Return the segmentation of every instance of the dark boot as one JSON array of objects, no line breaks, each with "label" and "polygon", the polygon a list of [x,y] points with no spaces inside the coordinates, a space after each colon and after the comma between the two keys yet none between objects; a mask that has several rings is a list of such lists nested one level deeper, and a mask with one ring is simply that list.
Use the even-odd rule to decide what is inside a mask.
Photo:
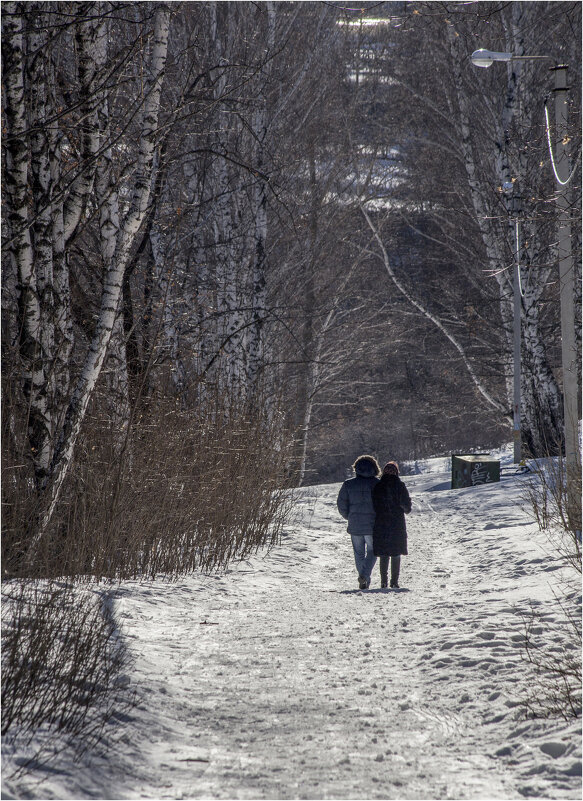
[{"label": "dark boot", "polygon": [[400,570],[400,556],[391,556],[391,582],[390,584],[391,588],[399,588],[398,582]]},{"label": "dark boot", "polygon": [[388,573],[389,557],[380,557],[379,562],[380,567],[381,583],[381,589],[388,588]]}]

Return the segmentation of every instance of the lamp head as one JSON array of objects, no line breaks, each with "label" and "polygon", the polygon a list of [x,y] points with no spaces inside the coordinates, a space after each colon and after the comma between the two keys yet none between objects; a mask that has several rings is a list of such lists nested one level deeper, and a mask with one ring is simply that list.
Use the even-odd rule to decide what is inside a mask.
[{"label": "lamp head", "polygon": [[513,57],[511,53],[496,52],[485,49],[480,49],[473,52],[471,56],[471,60],[475,67],[487,68],[491,66],[494,61],[499,61],[506,62],[510,61]]}]

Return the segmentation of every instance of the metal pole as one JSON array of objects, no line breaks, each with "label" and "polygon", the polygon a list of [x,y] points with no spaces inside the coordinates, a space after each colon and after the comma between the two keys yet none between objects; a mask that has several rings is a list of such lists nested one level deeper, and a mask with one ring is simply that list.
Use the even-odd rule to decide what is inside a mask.
[{"label": "metal pole", "polygon": [[515,259],[513,297],[513,368],[514,372],[513,379],[513,429],[514,463],[518,464],[522,461],[521,446],[521,304],[520,267],[520,226],[518,216],[515,221],[516,255]]},{"label": "metal pole", "polygon": [[563,386],[565,454],[569,508],[574,510],[580,501],[576,488],[578,473],[580,468],[578,422],[578,386],[574,299],[575,295],[575,281],[571,242],[570,197],[569,186],[563,183],[569,178],[570,166],[567,150],[568,98],[567,75],[567,65],[559,65],[554,68],[555,76],[555,101],[556,147],[555,160],[557,173],[556,177],[557,205],[559,222],[558,235],[558,256],[559,264]]}]

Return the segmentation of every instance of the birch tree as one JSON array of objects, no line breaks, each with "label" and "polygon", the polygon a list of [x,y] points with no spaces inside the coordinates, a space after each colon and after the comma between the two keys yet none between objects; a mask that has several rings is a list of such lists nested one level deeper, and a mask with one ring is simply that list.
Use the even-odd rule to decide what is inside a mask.
[{"label": "birch tree", "polygon": [[[113,172],[114,149],[119,148],[119,129],[112,121],[109,81],[115,87],[121,63],[111,51],[110,4],[77,5],[72,23],[67,9],[62,4],[10,4],[3,15],[3,39],[6,137],[5,141],[9,234],[5,251],[11,271],[18,273],[20,349],[24,389],[29,409],[29,440],[39,492],[43,495],[46,514],[32,544],[36,543],[49,522],[71,459],[79,431],[116,327],[124,271],[149,203],[162,83],[166,59],[171,11],[168,6],[155,7],[145,61],[145,75],[141,92],[130,111],[130,118],[140,115],[135,167],[122,188]],[[99,216],[98,233],[103,269],[100,309],[93,336],[74,384],[70,386],[69,359],[74,347],[68,248],[93,207]],[[60,107],[59,71],[73,64],[79,88],[66,113]],[[72,59],[73,38],[77,45],[77,60]],[[138,40],[130,44],[130,54]]]},{"label": "birch tree", "polygon": [[155,11],[147,75],[144,87],[140,125],[141,133],[139,143],[137,163],[133,178],[132,196],[129,208],[123,220],[118,222],[115,211],[107,210],[101,222],[102,239],[104,246],[105,275],[103,285],[100,311],[95,332],[79,378],[67,408],[63,425],[55,450],[51,467],[50,503],[43,525],[47,523],[54,509],[64,477],[71,459],[81,424],[107,352],[108,347],[117,319],[124,273],[133,243],[147,210],[152,182],[152,172],[163,78],[167,54],[170,19],[170,8],[160,7]]}]

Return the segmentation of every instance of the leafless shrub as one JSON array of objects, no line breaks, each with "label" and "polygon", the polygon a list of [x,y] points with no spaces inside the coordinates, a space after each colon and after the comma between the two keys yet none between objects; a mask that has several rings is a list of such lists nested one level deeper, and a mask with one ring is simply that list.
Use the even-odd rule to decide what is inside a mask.
[{"label": "leafless shrub", "polygon": [[[119,709],[121,701],[116,690],[116,682],[127,661],[127,654],[118,638],[116,624],[105,596],[64,582],[14,580],[2,584],[2,734],[4,743],[16,743],[22,753],[41,730],[49,734],[59,732],[70,737],[76,748],[88,748],[98,740],[114,706]],[[43,747],[37,741],[31,751],[35,758]]]},{"label": "leafless shrub", "polygon": [[550,628],[548,622],[534,611],[525,620],[525,648],[527,658],[535,670],[529,681],[529,693],[524,702],[525,709],[529,715],[536,717],[561,717],[567,719],[581,716],[582,706],[581,689],[582,675],[581,650],[581,612],[580,595],[573,591],[565,600],[556,599],[560,612],[560,629]]},{"label": "leafless shrub", "polygon": [[579,465],[575,476],[571,476],[568,487],[565,460],[559,456],[535,461],[534,475],[525,485],[527,504],[541,531],[545,532],[560,562],[571,570],[563,580],[562,597],[554,596],[558,609],[559,628],[551,629],[534,610],[525,621],[525,647],[527,659],[534,668],[534,677],[529,696],[524,703],[530,715],[568,718],[581,716],[581,694],[582,670],[581,647],[582,643],[580,578],[581,570],[581,473]]},{"label": "leafless shrub", "polygon": [[566,465],[564,457],[558,457],[536,460],[531,463],[535,475],[526,485],[527,505],[540,529],[547,533],[557,553],[576,570],[581,573],[581,467],[580,463],[570,480],[572,485],[568,486]]},{"label": "leafless shrub", "polygon": [[290,505],[287,493],[281,487],[284,452],[278,449],[279,435],[277,429],[260,416],[243,412],[236,415],[224,408],[196,416],[172,406],[157,411],[156,419],[141,418],[132,433],[132,465],[112,480],[112,475],[88,476],[85,481],[98,483],[102,488],[94,497],[111,497],[109,504],[92,509],[78,492],[73,494],[70,515],[78,521],[75,527],[82,542],[101,544],[92,550],[91,573],[121,577],[163,574],[173,577],[194,570],[210,571],[226,566],[229,561],[276,542]]},{"label": "leafless shrub", "polygon": [[34,511],[33,486],[16,467],[9,469],[4,486],[6,501],[5,537],[3,542],[4,570],[27,577],[89,576],[122,579],[163,574],[169,578],[195,570],[209,571],[225,567],[229,561],[275,543],[291,509],[291,498],[284,477],[288,456],[276,414],[272,420],[252,409],[235,410],[216,400],[201,411],[185,411],[172,401],[157,401],[155,409],[143,409],[133,422],[123,446],[101,417],[95,414],[85,432],[84,445],[79,449],[51,527],[31,561],[22,557]]}]

